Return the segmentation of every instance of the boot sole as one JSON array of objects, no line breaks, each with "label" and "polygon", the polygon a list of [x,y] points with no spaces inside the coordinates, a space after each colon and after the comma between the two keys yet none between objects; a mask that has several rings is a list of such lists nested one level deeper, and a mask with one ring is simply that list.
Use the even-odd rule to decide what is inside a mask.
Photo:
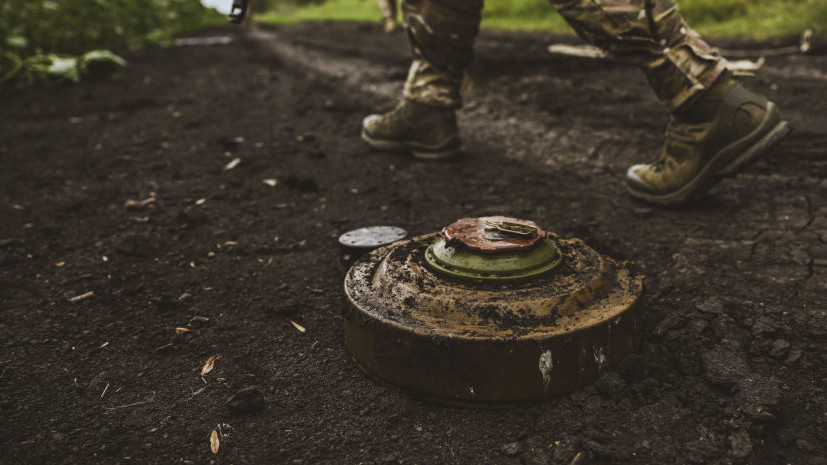
[{"label": "boot sole", "polygon": [[443,160],[457,156],[462,150],[461,142],[457,147],[449,147],[455,139],[450,139],[446,142],[435,147],[430,147],[411,141],[400,142],[396,141],[390,141],[372,138],[363,127],[360,135],[362,139],[376,149],[387,151],[408,152],[415,158],[423,160]]},{"label": "boot sole", "polygon": [[[680,189],[672,193],[659,195],[639,190],[627,184],[627,189],[631,196],[655,204],[665,206],[681,204],[696,199],[713,187],[724,178],[733,176],[743,171],[783,140],[791,131],[789,123],[783,120],[778,123],[760,139],[744,150],[722,168],[718,166],[734,152],[739,149],[744,140],[748,140],[765,131],[765,127],[767,123],[763,123],[752,133],[720,150],[701,171],[697,176]],[[770,121],[778,109],[770,102],[765,122]]]}]

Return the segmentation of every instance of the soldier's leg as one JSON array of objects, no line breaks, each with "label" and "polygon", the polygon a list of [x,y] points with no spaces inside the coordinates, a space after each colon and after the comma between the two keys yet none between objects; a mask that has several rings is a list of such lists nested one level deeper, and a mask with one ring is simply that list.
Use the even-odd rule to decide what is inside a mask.
[{"label": "soldier's leg", "polygon": [[405,0],[402,6],[406,29],[414,57],[404,89],[402,102],[392,111],[384,114],[367,116],[362,124],[362,137],[374,147],[386,150],[400,150],[409,151],[419,158],[441,158],[453,155],[461,150],[461,142],[458,135],[454,110],[461,107],[461,88],[465,71],[473,57],[473,45],[479,30],[483,0]]},{"label": "soldier's leg", "polygon": [[659,99],[667,106],[672,115],[663,150],[655,163],[631,166],[627,173],[627,185],[631,194],[644,200],[665,205],[681,203],[700,196],[717,183],[723,177],[736,174],[779,142],[790,130],[773,103],[743,86],[727,70],[727,62],[696,33],[687,26],[673,0],[549,0],[582,38],[607,51],[615,59],[640,65]]},{"label": "soldier's leg", "polygon": [[383,19],[383,28],[386,33],[394,32],[397,28],[397,0],[377,0],[378,5]]},{"label": "soldier's leg", "polygon": [[461,106],[460,90],[465,71],[472,60],[474,43],[479,30],[483,0],[404,0],[402,6],[406,29],[414,57],[404,91],[405,98],[429,105],[456,108]]}]

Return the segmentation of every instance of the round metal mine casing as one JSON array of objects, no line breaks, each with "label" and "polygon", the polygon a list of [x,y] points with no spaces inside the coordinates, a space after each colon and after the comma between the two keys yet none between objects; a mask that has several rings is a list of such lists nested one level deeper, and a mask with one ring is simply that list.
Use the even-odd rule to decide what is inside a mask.
[{"label": "round metal mine casing", "polygon": [[479,406],[497,406],[550,397],[593,382],[604,368],[617,362],[638,347],[641,333],[639,301],[643,288],[642,277],[633,274],[624,266],[599,254],[577,239],[554,241],[561,254],[560,263],[550,271],[529,280],[499,282],[459,280],[433,270],[426,264],[425,251],[442,236],[432,234],[400,242],[375,250],[354,265],[345,277],[345,292],[351,304],[345,315],[345,342],[359,366],[379,380],[443,402]]}]

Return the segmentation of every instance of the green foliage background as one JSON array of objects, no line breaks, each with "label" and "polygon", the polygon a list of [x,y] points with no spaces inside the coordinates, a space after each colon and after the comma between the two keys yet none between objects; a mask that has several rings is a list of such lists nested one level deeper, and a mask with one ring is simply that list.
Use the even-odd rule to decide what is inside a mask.
[{"label": "green foliage background", "polygon": [[199,27],[214,20],[218,14],[203,7],[198,0],[1,0],[0,5],[0,45],[21,55],[31,55],[37,53],[59,53],[78,54],[92,49],[104,48],[117,50],[167,42],[175,34]]},{"label": "green foliage background", "polygon": [[[684,16],[692,27],[706,35],[762,39],[797,35],[806,29],[814,29],[818,35],[827,33],[827,0],[676,0]],[[309,20],[347,19],[365,21],[377,21],[379,16],[376,0],[330,0],[324,1],[302,0],[255,0],[261,2],[257,10],[267,12],[259,15],[260,20],[267,22],[286,23]],[[540,29],[554,31],[569,31],[567,26],[546,0],[485,0],[483,26],[512,29]]]}]

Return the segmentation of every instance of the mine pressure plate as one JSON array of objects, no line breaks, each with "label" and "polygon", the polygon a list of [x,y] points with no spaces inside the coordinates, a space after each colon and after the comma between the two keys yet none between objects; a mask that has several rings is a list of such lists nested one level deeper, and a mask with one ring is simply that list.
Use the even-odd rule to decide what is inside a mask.
[{"label": "mine pressure plate", "polygon": [[351,304],[345,314],[345,336],[347,345],[358,365],[378,380],[442,402],[479,406],[502,406],[561,394],[594,381],[603,369],[617,362],[640,345],[640,299],[643,289],[642,278],[623,265],[594,251],[578,239],[554,239],[534,222],[504,217],[464,218],[438,232],[378,248],[355,263],[345,278],[345,292]]}]

